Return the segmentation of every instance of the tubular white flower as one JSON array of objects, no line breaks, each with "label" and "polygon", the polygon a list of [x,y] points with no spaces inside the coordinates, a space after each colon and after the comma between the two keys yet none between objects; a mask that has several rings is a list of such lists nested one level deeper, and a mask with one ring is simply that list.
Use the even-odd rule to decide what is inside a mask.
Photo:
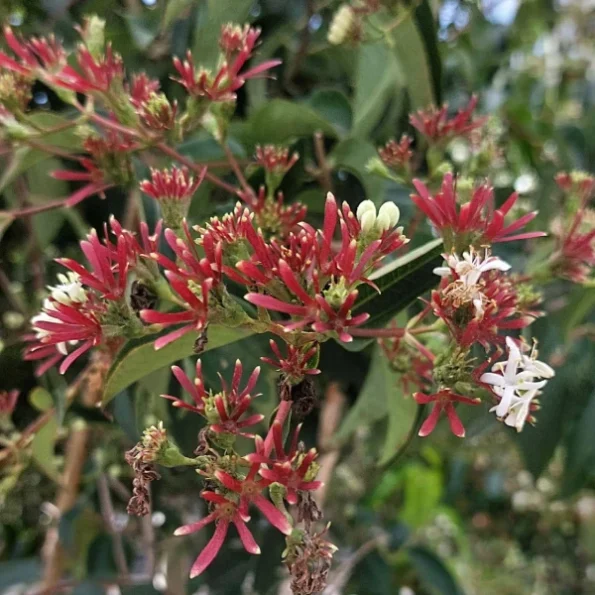
[{"label": "tubular white flower", "polygon": [[473,249],[468,252],[464,252],[462,259],[456,254],[444,255],[447,266],[438,267],[434,269],[434,273],[442,277],[449,276],[454,271],[466,286],[472,286],[477,284],[480,278],[483,273],[492,270],[508,271],[511,267],[509,264],[497,257],[490,256],[487,249],[483,257]]},{"label": "tubular white flower", "polygon": [[73,272],[69,272],[66,274],[58,274],[59,285],[47,287],[53,300],[61,304],[68,306],[75,304],[84,304],[88,299],[86,291],[80,281],[79,275]]},{"label": "tubular white flower", "polygon": [[527,417],[532,400],[540,394],[540,390],[546,385],[548,379],[554,376],[554,372],[552,368],[543,362],[537,361],[535,349],[530,356],[524,354],[513,339],[507,336],[508,358],[506,362],[498,362],[492,368],[492,372],[485,373],[480,377],[480,381],[491,386],[493,392],[500,398],[500,402],[489,411],[494,411],[499,418],[504,420],[507,425],[515,427],[517,431],[521,431]]}]

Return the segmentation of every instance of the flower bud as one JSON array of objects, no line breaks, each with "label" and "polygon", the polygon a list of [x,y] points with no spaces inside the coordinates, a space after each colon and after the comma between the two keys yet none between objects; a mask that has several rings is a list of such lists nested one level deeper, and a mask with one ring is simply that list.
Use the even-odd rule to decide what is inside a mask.
[{"label": "flower bud", "polygon": [[361,217],[359,218],[362,232],[367,233],[373,229],[376,223],[376,214],[375,210],[369,210],[365,211]]},{"label": "flower bud", "polygon": [[349,40],[359,28],[355,12],[352,7],[344,3],[337,11],[333,17],[329,30],[327,38],[330,44],[335,45],[339,45]]},{"label": "flower bud", "polygon": [[377,220],[377,226],[381,231],[385,231],[396,226],[400,217],[400,211],[396,204],[392,202],[385,202],[379,209]]}]

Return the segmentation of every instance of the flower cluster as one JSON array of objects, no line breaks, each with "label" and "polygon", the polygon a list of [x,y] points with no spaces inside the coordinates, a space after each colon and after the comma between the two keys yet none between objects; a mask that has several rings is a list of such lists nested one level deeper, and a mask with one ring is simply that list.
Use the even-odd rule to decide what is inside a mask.
[{"label": "flower cluster", "polygon": [[[260,370],[256,368],[250,375],[245,386],[240,386],[243,370],[241,362],[237,360],[229,386],[222,378],[222,390],[216,393],[206,389],[200,361],[196,364],[196,376],[192,382],[179,367],[173,366],[172,371],[181,386],[191,399],[191,403],[170,395],[164,395],[174,406],[186,409],[204,417],[207,424],[203,431],[199,457],[194,460],[209,487],[200,494],[209,507],[209,513],[200,520],[180,527],[174,533],[179,536],[191,534],[212,523],[216,524],[213,535],[192,566],[191,577],[201,574],[213,560],[223,545],[231,523],[235,527],[247,553],[259,554],[260,550],[247,524],[250,519],[250,509],[253,505],[276,529],[288,537],[293,534],[293,520],[285,508],[284,501],[291,505],[298,504],[299,496],[317,489],[321,484],[315,478],[318,471],[316,449],[306,451],[298,439],[300,426],[295,429],[288,449],[284,444],[283,427],[291,406],[291,401],[281,401],[276,418],[264,439],[260,435],[248,434],[243,429],[259,424],[265,416],[249,412]],[[239,436],[254,439],[254,452],[243,457],[231,457],[227,456]],[[156,461],[164,465],[164,460],[157,457]],[[268,490],[271,500],[264,495]]]},{"label": "flower cluster", "polygon": [[448,141],[457,136],[467,136],[482,126],[485,122],[486,118],[474,118],[473,113],[476,107],[478,100],[477,96],[473,96],[466,107],[462,109],[453,117],[449,117],[447,104],[440,108],[432,107],[425,110],[421,110],[410,116],[410,123],[415,128],[426,138],[429,143],[443,143]]}]

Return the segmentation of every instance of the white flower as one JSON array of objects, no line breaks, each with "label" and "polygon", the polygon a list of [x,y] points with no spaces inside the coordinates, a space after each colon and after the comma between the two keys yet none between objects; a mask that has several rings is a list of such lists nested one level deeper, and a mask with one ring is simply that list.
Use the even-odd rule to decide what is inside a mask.
[{"label": "white flower", "polygon": [[[75,304],[84,304],[88,299],[86,291],[81,283],[78,275],[72,271],[65,274],[58,274],[59,285],[48,287],[52,299],[61,304],[68,306]],[[44,302],[44,307],[48,306]]]},{"label": "white flower", "polygon": [[477,252],[471,248],[469,252],[464,252],[462,260],[457,254],[444,255],[447,266],[435,268],[433,272],[441,277],[450,276],[453,270],[467,287],[472,286],[478,283],[482,273],[492,270],[508,271],[511,268],[509,264],[497,257],[489,256],[487,249],[483,257]]},{"label": "white flower", "polygon": [[400,209],[392,202],[386,202],[382,204],[377,214],[375,204],[370,200],[364,200],[359,205],[356,212],[356,216],[361,226],[362,232],[367,233],[373,229],[375,229],[381,233],[396,226],[400,217]]},{"label": "white flower", "polygon": [[554,376],[554,371],[549,365],[537,360],[535,349],[529,356],[524,354],[512,338],[507,337],[508,357],[507,362],[498,362],[492,368],[492,372],[484,373],[480,378],[481,382],[491,385],[493,392],[500,398],[500,402],[489,411],[495,411],[497,416],[507,424],[521,431],[527,418],[532,400],[540,394],[540,390],[544,387],[548,379]]}]

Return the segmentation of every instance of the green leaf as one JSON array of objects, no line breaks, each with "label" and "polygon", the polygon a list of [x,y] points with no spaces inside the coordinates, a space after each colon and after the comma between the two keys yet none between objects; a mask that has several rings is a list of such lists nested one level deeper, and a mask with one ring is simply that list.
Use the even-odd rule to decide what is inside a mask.
[{"label": "green leaf", "polygon": [[400,25],[395,28],[392,38],[394,42],[395,54],[402,71],[405,75],[407,88],[413,109],[422,109],[436,103],[436,95],[434,91],[433,75],[430,66],[429,58],[423,37],[412,15],[402,21]]},{"label": "green leaf", "polygon": [[56,416],[53,416],[35,435],[32,445],[32,456],[34,461],[42,471],[52,479],[56,481],[60,478],[54,459],[55,442],[57,438],[58,424]]},{"label": "green leaf", "polygon": [[338,131],[318,113],[307,105],[279,99],[275,99],[258,109],[250,119],[249,137],[253,144],[265,143],[282,144],[297,138],[310,136],[319,131],[330,137],[338,137]]},{"label": "green leaf", "polygon": [[[378,287],[381,293],[367,285],[361,285],[359,298],[354,308],[354,313],[368,312],[371,316],[365,326],[373,328],[383,327],[397,314],[409,305],[425,292],[433,288],[438,282],[438,277],[433,273],[433,269],[440,265],[443,248],[441,238],[431,241],[375,271],[370,277]],[[369,344],[372,340],[362,339],[357,339],[350,343],[340,343],[344,348],[353,351],[361,350]]]},{"label": "green leaf", "polygon": [[[21,146],[14,150],[0,180],[0,192],[10,184],[20,175],[39,163],[50,158],[51,154],[47,152],[25,146]],[[44,135],[41,140],[44,145],[57,147],[63,150],[74,153],[81,149],[81,139],[75,135],[74,128],[69,128],[50,134]],[[57,114],[49,112],[36,112],[27,116],[28,121],[44,129],[48,129],[67,124],[69,120]]]},{"label": "green leaf", "polygon": [[230,22],[241,24],[247,21],[254,0],[204,0],[200,3],[192,51],[195,63],[208,68],[215,68],[219,57],[219,39],[222,25]]},{"label": "green leaf", "polygon": [[595,471],[595,442],[594,438],[595,418],[595,391],[591,394],[586,408],[580,417],[576,426],[571,434],[567,450],[562,488],[562,496],[567,497],[573,494],[581,488]]},{"label": "green leaf", "polygon": [[[193,354],[195,341],[197,336],[195,333],[189,333],[158,351],[154,349],[155,335],[132,340],[125,344],[117,356],[107,376],[103,400],[104,405],[126,388],[150,373]],[[246,337],[251,332],[240,329],[232,329],[216,325],[209,327],[207,351]]]},{"label": "green leaf", "polygon": [[194,0],[169,0],[166,6],[162,22],[161,30],[164,31],[174,22],[184,16],[185,12],[192,6]]},{"label": "green leaf", "polygon": [[334,438],[337,444],[343,444],[353,433],[358,427],[370,425],[386,417],[388,410],[388,402],[387,395],[394,391],[394,376],[390,372],[386,358],[377,350],[374,353],[368,374],[355,404],[349,411]]},{"label": "green leaf", "polygon": [[355,92],[353,110],[353,122],[352,135],[359,138],[368,136],[382,117],[387,108],[388,103],[393,97],[396,90],[404,86],[403,76],[395,55],[384,41],[379,42],[363,44],[358,53],[358,60],[354,82]]},{"label": "green leaf", "polygon": [[28,398],[30,404],[38,410],[42,412],[47,411],[53,407],[54,401],[51,394],[45,389],[41,387],[36,387],[29,393]]},{"label": "green leaf", "polygon": [[380,358],[385,361],[388,372],[392,377],[392,381],[393,389],[386,392],[388,415],[388,424],[386,436],[381,456],[378,465],[386,465],[396,453],[407,438],[417,416],[418,406],[410,394],[405,396],[397,383],[399,379],[399,375],[390,371],[388,364],[387,358],[380,354]]},{"label": "green leaf", "polygon": [[575,289],[569,298],[569,303],[565,308],[565,315],[562,321],[566,340],[568,341],[572,332],[595,307],[595,287],[584,287],[580,286]]},{"label": "green leaf", "polygon": [[441,103],[442,99],[442,65],[439,50],[437,34],[438,28],[432,12],[429,0],[423,0],[416,8],[414,16],[417,27],[424,44],[429,64],[432,84],[434,92],[434,97],[437,104]]},{"label": "green leaf", "polygon": [[432,594],[441,595],[463,595],[463,591],[443,561],[430,550],[421,546],[414,546],[406,549],[410,562],[417,572],[419,579],[422,583]]},{"label": "green leaf", "polygon": [[132,39],[139,50],[146,50],[151,45],[158,35],[160,28],[159,16],[157,11],[145,11],[139,15],[127,14],[122,15],[126,23]]},{"label": "green leaf", "polygon": [[416,528],[423,526],[435,515],[437,507],[442,497],[442,486],[443,478],[440,470],[418,463],[409,463],[404,470],[404,504],[399,515],[399,519],[411,527]]},{"label": "green leaf", "polygon": [[383,199],[385,182],[379,176],[373,175],[367,172],[366,167],[367,162],[372,158],[378,156],[375,147],[370,143],[365,141],[353,139],[348,139],[337,144],[329,155],[329,160],[332,164],[334,169],[338,169],[343,168],[350,172],[358,178],[364,187],[366,194],[366,198],[371,200],[379,206]]},{"label": "green leaf", "polygon": [[338,131],[343,135],[347,134],[352,125],[352,110],[348,99],[345,94],[334,89],[324,89],[314,92],[307,103],[327,121],[333,124]]}]

